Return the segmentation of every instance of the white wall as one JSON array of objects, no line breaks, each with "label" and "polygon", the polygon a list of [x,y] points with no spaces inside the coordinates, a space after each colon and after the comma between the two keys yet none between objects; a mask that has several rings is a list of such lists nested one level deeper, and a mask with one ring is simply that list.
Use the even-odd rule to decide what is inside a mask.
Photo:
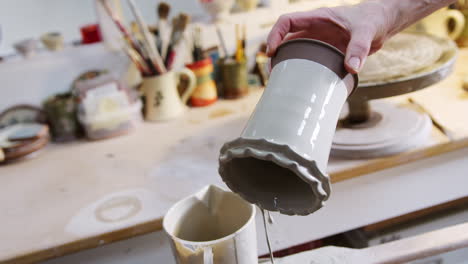
[{"label": "white wall", "polygon": [[[81,39],[79,28],[83,25],[94,23],[97,21],[96,15],[94,9],[94,0],[0,0],[0,24],[2,28],[2,41],[0,45],[0,56],[14,52],[12,44],[23,39],[33,37],[38,39],[42,33],[53,31],[59,31],[64,35],[66,42],[70,42]],[[205,15],[197,0],[164,0],[173,6],[174,13],[183,11],[189,13],[195,17]],[[140,8],[148,23],[154,23],[156,20],[156,13],[155,9],[160,0],[136,0],[137,4]],[[134,20],[129,12],[125,0],[121,0],[125,18],[129,21]]]}]

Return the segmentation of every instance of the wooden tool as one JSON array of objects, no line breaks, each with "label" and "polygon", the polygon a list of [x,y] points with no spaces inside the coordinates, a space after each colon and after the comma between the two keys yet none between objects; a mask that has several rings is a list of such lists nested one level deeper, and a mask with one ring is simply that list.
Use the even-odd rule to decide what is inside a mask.
[{"label": "wooden tool", "polygon": [[432,122],[432,124],[446,136],[448,137],[450,141],[456,140],[454,134],[450,130],[446,128],[437,121],[430,112],[425,109],[425,108],[410,97],[408,98],[408,102],[414,106],[420,111],[428,115]]}]

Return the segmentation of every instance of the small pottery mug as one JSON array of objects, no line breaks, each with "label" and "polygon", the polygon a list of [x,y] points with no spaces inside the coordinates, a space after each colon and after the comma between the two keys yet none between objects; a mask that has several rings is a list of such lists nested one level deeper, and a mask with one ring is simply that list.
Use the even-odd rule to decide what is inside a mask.
[{"label": "small pottery mug", "polygon": [[[141,88],[140,88],[144,95],[145,99],[145,119],[149,121],[158,121],[169,120],[178,117],[185,111],[186,107],[185,105],[189,98],[193,93],[196,87],[196,77],[192,71],[186,68],[185,68],[177,72],[168,72],[161,75],[149,77],[144,77]],[[177,87],[183,74],[188,78],[188,87],[182,95],[179,95]]]},{"label": "small pottery mug", "polygon": [[209,185],[198,192],[176,203],[166,214],[163,221],[163,227],[170,240],[173,254],[178,264],[249,264],[258,263],[255,218],[255,207],[244,200],[234,193],[225,191],[217,186]]},{"label": "small pottery mug", "polygon": [[[415,24],[408,28],[409,31],[417,31],[429,33],[436,36],[444,38],[449,38],[453,40],[457,39],[463,31],[465,24],[465,19],[463,14],[458,10],[443,8],[433,13]],[[449,25],[449,21],[453,20],[453,28],[454,29],[450,30]]]},{"label": "small pottery mug", "polygon": [[336,48],[320,41],[305,39],[297,39],[283,43],[278,49],[276,54],[272,59],[272,70],[270,78],[261,99],[240,137],[226,144],[222,147],[219,159],[219,173],[226,184],[235,192],[251,203],[257,204],[260,208],[290,215],[307,215],[321,208],[330,195],[330,182],[326,170],[333,137],[341,110],[348,96],[358,84],[357,76],[349,74],[344,67],[344,55]]},{"label": "small pottery mug", "polygon": [[238,62],[232,59],[219,59],[219,78],[220,92],[223,97],[227,99],[234,99],[239,98],[245,96],[248,92],[248,79],[247,62]]},{"label": "small pottery mug", "polygon": [[42,35],[40,39],[46,48],[52,51],[58,51],[63,49],[64,45],[64,41],[63,37],[60,33],[56,32],[52,32]]},{"label": "small pottery mug", "polygon": [[190,99],[190,104],[193,106],[206,106],[216,102],[217,98],[217,90],[216,85],[212,78],[213,72],[213,64],[210,58],[206,58],[206,59],[199,61],[186,65],[189,69],[193,71],[197,79],[197,83],[196,88]]}]

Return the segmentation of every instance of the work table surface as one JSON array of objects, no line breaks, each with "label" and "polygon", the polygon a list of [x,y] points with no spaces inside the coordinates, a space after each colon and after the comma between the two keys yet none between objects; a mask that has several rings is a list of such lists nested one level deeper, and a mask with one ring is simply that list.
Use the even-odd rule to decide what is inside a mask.
[{"label": "work table surface", "polygon": [[[143,123],[131,134],[113,139],[91,142],[84,141],[67,144],[51,144],[34,158],[0,167],[0,208],[1,214],[0,237],[0,262],[11,260],[27,262],[38,260],[108,243],[125,238],[161,229],[162,218],[169,207],[179,200],[208,184],[224,185],[217,173],[217,157],[219,149],[224,142],[238,136],[261,95],[261,89],[254,89],[247,98],[231,101],[220,101],[210,107],[191,109],[180,119],[161,123]],[[453,131],[456,138],[451,141],[434,128],[431,142],[427,146],[394,156],[379,159],[350,161],[330,159],[329,171],[333,183],[458,149],[468,147],[468,93],[461,89],[461,79],[468,71],[468,67],[461,65],[468,60],[468,51],[462,49],[455,72],[447,79],[431,88],[409,95],[428,109],[440,123]],[[406,96],[388,99],[397,104],[404,104]]]}]

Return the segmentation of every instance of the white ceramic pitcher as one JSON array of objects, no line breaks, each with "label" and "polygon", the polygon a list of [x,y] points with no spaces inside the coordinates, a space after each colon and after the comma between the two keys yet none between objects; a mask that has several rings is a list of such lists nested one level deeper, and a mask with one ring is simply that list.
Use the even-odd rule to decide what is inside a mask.
[{"label": "white ceramic pitcher", "polygon": [[[144,78],[142,86],[140,88],[145,96],[145,119],[151,121],[158,121],[169,120],[178,117],[184,112],[186,108],[185,104],[196,88],[196,77],[192,71],[186,68],[184,68],[177,72],[168,72],[157,76]],[[187,76],[189,81],[188,86],[184,93],[180,96],[177,89],[180,79],[183,75]]]},{"label": "white ceramic pitcher", "polygon": [[198,192],[176,203],[166,214],[163,221],[163,227],[170,239],[173,253],[178,264],[249,264],[258,263],[255,220],[255,207],[244,200],[236,194],[226,191],[214,185],[209,185]]},{"label": "white ceramic pitcher", "polygon": [[272,60],[272,70],[268,84],[263,95],[240,137],[224,145],[219,156],[219,173],[230,189],[239,194],[248,201],[264,209],[290,215],[307,215],[321,208],[330,195],[330,182],[326,169],[333,137],[341,110],[348,96],[358,84],[357,77],[348,73],[344,67],[344,55],[337,49],[323,42],[306,39],[296,39],[281,44]]}]

